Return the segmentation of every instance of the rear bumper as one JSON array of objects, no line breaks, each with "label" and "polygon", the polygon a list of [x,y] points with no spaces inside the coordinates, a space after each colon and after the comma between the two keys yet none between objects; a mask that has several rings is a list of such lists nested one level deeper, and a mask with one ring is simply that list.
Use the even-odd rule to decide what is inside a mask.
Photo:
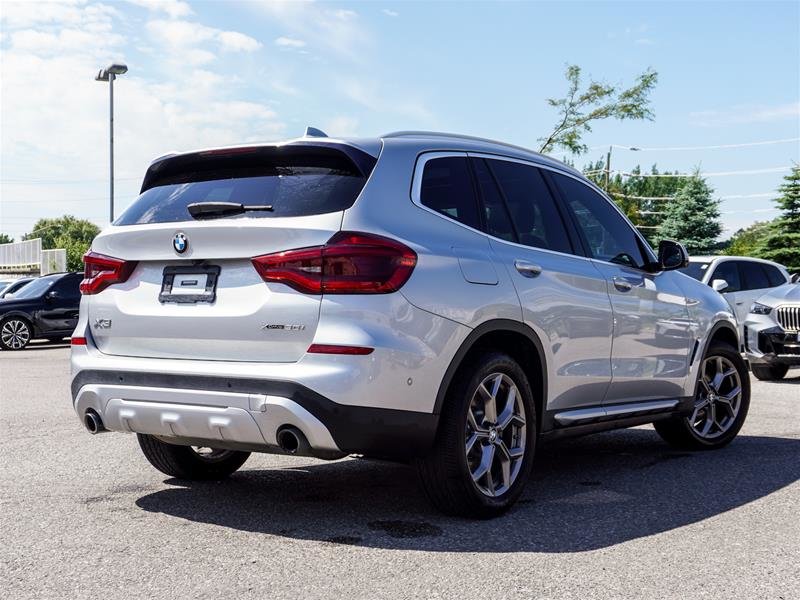
[{"label": "rear bumper", "polygon": [[433,442],[439,415],[419,412],[338,404],[299,384],[287,381],[118,371],[86,370],[78,373],[72,383],[73,407],[82,420],[88,410],[96,411],[107,430],[150,434],[184,443],[206,442],[211,446],[279,453],[277,431],[287,425],[297,427],[308,439],[312,455],[321,458],[338,458],[347,454],[360,454],[402,460],[425,454]]}]

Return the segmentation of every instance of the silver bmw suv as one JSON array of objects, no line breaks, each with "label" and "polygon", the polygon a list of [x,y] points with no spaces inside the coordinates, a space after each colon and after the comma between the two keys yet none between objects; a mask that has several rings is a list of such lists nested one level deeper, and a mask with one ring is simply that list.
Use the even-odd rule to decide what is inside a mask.
[{"label": "silver bmw suv", "polygon": [[444,512],[477,517],[495,516],[515,503],[529,475],[538,442],[651,422],[668,444],[691,449],[713,449],[729,443],[741,428],[749,406],[749,379],[738,349],[736,320],[722,296],[677,270],[688,265],[685,249],[675,242],[662,242],[656,254],[609,198],[572,168],[532,151],[494,141],[425,132],[399,132],[372,139],[332,139],[311,128],[304,137],[283,143],[212,149],[162,156],[149,165],[138,199],[96,240],[86,257],[79,324],[72,339],[72,394],[75,410],[90,432],[134,432],[151,465],[170,476],[189,479],[221,479],[240,468],[251,452],[284,453],[334,459],[350,454],[416,463],[428,498]]}]

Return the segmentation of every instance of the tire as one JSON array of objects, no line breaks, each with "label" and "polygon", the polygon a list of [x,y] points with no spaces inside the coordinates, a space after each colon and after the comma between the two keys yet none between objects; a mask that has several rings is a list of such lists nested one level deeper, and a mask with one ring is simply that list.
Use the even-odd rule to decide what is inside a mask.
[{"label": "tire", "polygon": [[33,332],[30,322],[21,317],[13,316],[3,319],[0,323],[0,349],[12,351],[23,350],[29,343],[33,336]]},{"label": "tire", "polygon": [[250,456],[249,452],[210,449],[210,456],[205,456],[190,446],[183,446],[166,443],[151,435],[137,434],[139,445],[150,464],[163,473],[180,479],[193,480],[218,480],[226,478],[240,468]]},{"label": "tire", "polygon": [[656,431],[667,443],[677,448],[687,450],[709,450],[723,447],[734,439],[743,425],[749,408],[750,398],[750,382],[747,367],[739,352],[732,346],[719,342],[713,342],[702,361],[695,390],[695,409],[690,417],[677,417],[653,423]]},{"label": "tire", "polygon": [[[533,395],[527,376],[517,362],[504,353],[489,351],[478,356],[460,369],[446,397],[434,446],[429,455],[417,462],[418,471],[425,494],[436,508],[447,514],[473,518],[490,518],[500,515],[512,506],[521,494],[532,468],[537,434],[537,418]],[[512,385],[516,391],[513,404],[509,401]],[[495,417],[491,414],[490,405],[494,406]],[[505,426],[500,425],[501,418],[506,421]]]},{"label": "tire", "polygon": [[751,371],[756,378],[763,381],[774,381],[783,379],[787,373],[789,368],[787,365],[757,365],[753,364],[751,367]]}]

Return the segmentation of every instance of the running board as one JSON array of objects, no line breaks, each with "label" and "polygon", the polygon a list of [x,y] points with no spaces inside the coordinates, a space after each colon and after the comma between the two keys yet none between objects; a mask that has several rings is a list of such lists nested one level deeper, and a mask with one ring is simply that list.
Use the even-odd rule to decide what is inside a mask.
[{"label": "running board", "polygon": [[600,420],[617,419],[651,413],[657,413],[669,411],[678,407],[680,400],[675,399],[620,404],[564,411],[554,415],[554,419],[559,426],[572,426]]}]

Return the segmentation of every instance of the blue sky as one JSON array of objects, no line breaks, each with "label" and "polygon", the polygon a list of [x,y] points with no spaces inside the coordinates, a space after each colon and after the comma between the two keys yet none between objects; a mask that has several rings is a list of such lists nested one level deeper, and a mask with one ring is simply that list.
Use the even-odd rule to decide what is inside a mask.
[{"label": "blue sky", "polygon": [[[397,129],[433,129],[491,137],[534,148],[557,118],[544,99],[564,93],[564,66],[574,62],[595,78],[625,83],[650,66],[660,73],[653,98],[654,122],[599,123],[586,140],[592,152],[574,159],[579,166],[604,155],[608,144],[649,148],[725,145],[800,137],[800,3],[796,2],[469,2],[187,2],[138,0],[131,2],[3,2],[0,71],[0,230],[19,238],[38,218],[71,214],[107,224],[107,87],[92,80],[97,68],[117,59],[126,61],[131,71],[116,83],[117,206],[122,209],[133,199],[149,160],[167,151],[297,136],[309,123],[336,135],[375,135]],[[627,171],[638,163],[687,172],[697,166],[706,173],[774,169],[763,173],[708,177],[718,196],[752,196],[722,201],[725,236],[741,226],[776,215],[768,195],[779,185],[784,172],[773,170],[800,161],[800,142],[791,142],[729,149],[614,151],[613,166]]]}]

